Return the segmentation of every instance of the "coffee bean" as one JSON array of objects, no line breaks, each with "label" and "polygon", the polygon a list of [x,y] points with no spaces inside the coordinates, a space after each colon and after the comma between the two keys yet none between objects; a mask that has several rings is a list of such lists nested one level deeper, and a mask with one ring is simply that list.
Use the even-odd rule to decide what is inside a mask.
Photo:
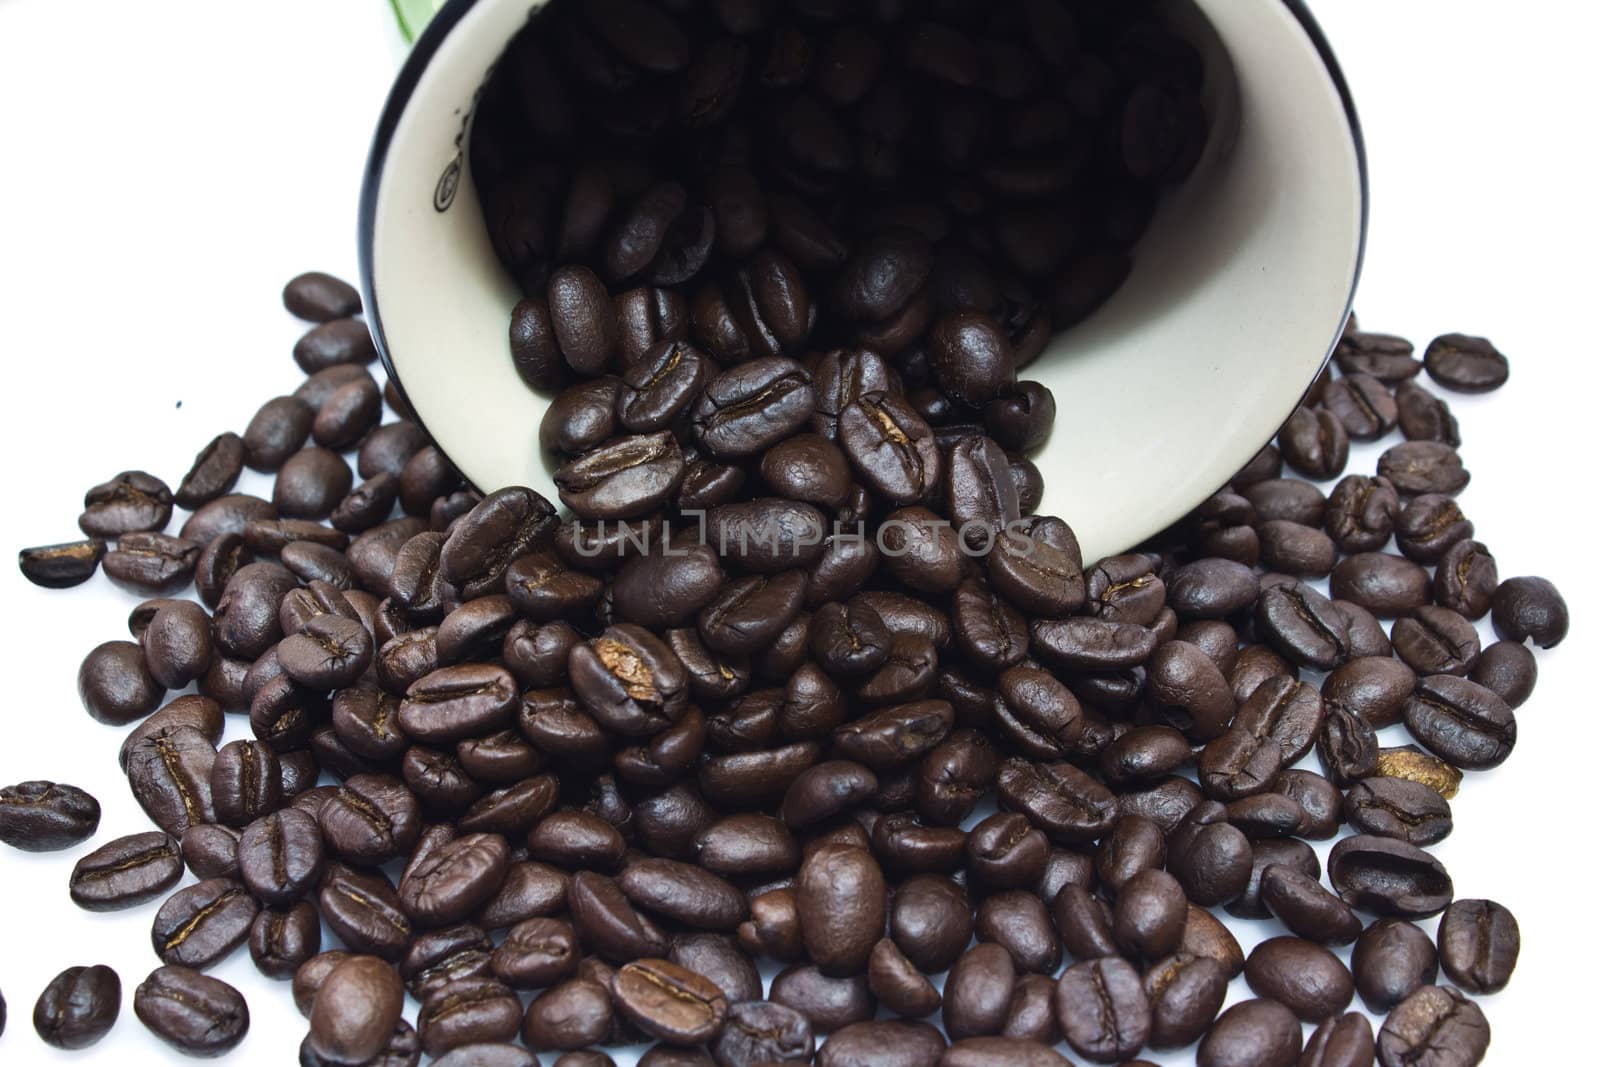
[{"label": "coffee bean", "polygon": [[1393,1009],[1378,1034],[1378,1059],[1382,1067],[1399,1067],[1404,1064],[1420,1062],[1424,1056],[1431,1062],[1443,1065],[1469,1065],[1481,1062],[1490,1041],[1489,1025],[1478,1006],[1452,988],[1426,985],[1419,988]]},{"label": "coffee bean", "polygon": [[1127,961],[1114,957],[1078,962],[1063,972],[1056,986],[1055,1007],[1057,1018],[1067,1042],[1081,1055],[1096,1062],[1110,1063],[1131,1058],[1145,1045],[1150,1033],[1151,1009],[1137,972]]},{"label": "coffee bean", "polygon": [[0,788],[0,840],[14,847],[33,852],[60,850],[78,844],[93,835],[100,821],[100,804],[90,794],[74,786],[45,781],[30,781]]},{"label": "coffee bean", "polygon": [[332,1062],[364,1062],[377,1056],[389,1042],[403,1007],[404,991],[393,965],[371,956],[350,956],[334,967],[322,981],[316,993],[311,1010],[308,1043],[319,1055]]},{"label": "coffee bean", "polygon": [[644,959],[627,964],[618,971],[612,981],[611,990],[618,1009],[623,1015],[650,1036],[676,1045],[696,1045],[711,1039],[722,1027],[729,1014],[728,1002],[720,989],[704,977],[663,959]]},{"label": "coffee bean", "polygon": [[778,1004],[757,999],[733,1004],[728,1008],[726,1024],[712,1046],[713,1055],[719,1067],[749,1067],[764,1063],[809,1062],[815,1047],[812,1024],[796,1010]]},{"label": "coffee bean", "polygon": [[1287,1007],[1269,999],[1241,1000],[1222,1013],[1202,1040],[1196,1052],[1197,1067],[1290,1067],[1296,1063],[1302,1048],[1302,1035],[1299,1021]]},{"label": "coffee bean", "polygon": [[1153,963],[1145,974],[1143,986],[1151,1005],[1150,1047],[1159,1049],[1185,1046],[1195,1041],[1206,1031],[1220,1009],[1227,992],[1228,975],[1222,964],[1208,957],[1180,952]]},{"label": "coffee bean", "polygon": [[685,471],[683,454],[671,434],[664,432],[623,437],[588,451],[558,468],[553,475],[561,500],[583,519],[621,519],[642,516],[656,509],[669,498],[682,482]]},{"label": "coffee bean", "polygon": [[245,941],[259,906],[242,884],[230,879],[210,879],[181,890],[169,897],[156,914],[151,931],[152,946],[164,963],[204,969],[223,959]]},{"label": "coffee bean", "polygon": [[594,980],[579,977],[565,981],[546,990],[531,1002],[521,1026],[522,1037],[529,1047],[559,1049],[581,1048],[605,1039],[614,1026],[613,1003],[607,987]]},{"label": "coffee bean", "polygon": [[1470,680],[1495,693],[1513,709],[1521,706],[1531,695],[1537,679],[1537,666],[1532,654],[1522,642],[1498,641],[1484,649],[1469,673]]},{"label": "coffee bean", "polygon": [[51,589],[69,588],[80,584],[92,577],[106,551],[106,543],[97,537],[87,540],[22,549],[18,554],[19,567],[26,578],[35,585]]},{"label": "coffee bean", "polygon": [[65,1049],[80,1049],[95,1044],[105,1036],[115,1024],[120,1009],[121,985],[118,975],[107,965],[69,967],[54,977],[39,996],[33,1011],[34,1028],[42,1040],[54,1047]]},{"label": "coffee bean", "polygon": [[1356,783],[1350,788],[1344,803],[1345,818],[1358,833],[1395,837],[1414,845],[1425,846],[1443,839],[1453,828],[1449,803],[1432,788],[1421,783],[1398,778],[1375,777]]},{"label": "coffee bean", "polygon": [[198,824],[187,829],[180,840],[180,849],[183,865],[198,878],[240,878],[238,850],[240,837],[239,831],[217,824]]},{"label": "coffee bean", "polygon": [[1408,440],[1435,441],[1457,448],[1461,442],[1458,424],[1445,401],[1413,382],[1407,381],[1397,385],[1394,393],[1398,411],[1400,429]]},{"label": "coffee bean", "polygon": [[1430,377],[1446,388],[1465,393],[1481,393],[1495,390],[1507,381],[1509,374],[1508,360],[1487,339],[1454,333],[1435,338],[1425,350],[1424,365]]},{"label": "coffee bean", "polygon": [[1278,444],[1286,463],[1296,471],[1314,480],[1326,480],[1339,476],[1343,471],[1348,460],[1349,440],[1344,424],[1330,411],[1302,406],[1292,413],[1278,434]]},{"label": "coffee bean", "polygon": [[1373,1064],[1375,1055],[1375,1042],[1371,1024],[1365,1016],[1357,1012],[1350,1012],[1340,1016],[1330,1017],[1322,1022],[1307,1041],[1300,1062],[1308,1067],[1340,1067]]},{"label": "coffee bean", "polygon": [[826,846],[809,856],[798,871],[796,890],[801,930],[808,954],[825,975],[840,977],[863,972],[872,948],[883,932],[887,911],[887,894],[881,869],[866,850],[842,846]]},{"label": "coffee bean", "polygon": [[299,901],[285,909],[263,908],[252,923],[247,941],[251,958],[260,972],[270,978],[289,979],[301,964],[316,954],[321,945],[321,921],[316,909],[309,901]]},{"label": "coffee bean", "polygon": [[1546,579],[1535,577],[1517,577],[1501,582],[1494,594],[1492,619],[1495,631],[1502,639],[1521,642],[1531,639],[1542,648],[1554,647],[1565,638],[1569,624],[1568,609],[1564,599],[1554,585]]},{"label": "coffee bean", "polygon": [[1511,912],[1495,902],[1486,900],[1456,900],[1447,907],[1441,919],[1438,934],[1439,962],[1448,977],[1467,991],[1480,995],[1498,992],[1508,984],[1520,951],[1520,934],[1517,922]]},{"label": "coffee bean", "polygon": [[819,1051],[817,1062],[823,1067],[934,1067],[946,1051],[946,1039],[937,1029],[925,1023],[897,1020],[858,1022],[840,1029],[825,1042]]},{"label": "coffee bean", "polygon": [[537,1067],[538,1061],[534,1054],[519,1046],[507,1043],[487,1042],[476,1042],[457,1046],[432,1061],[441,1067]]},{"label": "coffee bean", "polygon": [[1352,997],[1354,987],[1350,972],[1329,950],[1313,942],[1293,937],[1274,937],[1261,942],[1250,954],[1246,961],[1245,976],[1252,990],[1261,996],[1283,1004],[1306,1021],[1318,1021],[1343,1010]]},{"label": "coffee bean", "polygon": [[118,910],[154,899],[176,884],[184,871],[177,841],[165,833],[152,832],[131,835],[114,840],[81,858],[74,866],[69,882],[72,898],[79,906],[92,911]]},{"label": "coffee bean", "polygon": [[1357,835],[1342,839],[1335,846],[1328,860],[1329,877],[1335,889],[1348,904],[1380,915],[1409,918],[1425,917],[1442,911],[1454,896],[1451,878],[1438,860],[1415,846],[1396,840],[1368,835]]},{"label": "coffee bean", "polygon": [[136,1016],[157,1036],[185,1054],[197,1056],[219,1056],[236,1046],[243,1038],[249,1026],[249,1012],[244,998],[230,985],[185,966],[170,965],[157,968],[136,989],[133,1001]]},{"label": "coffee bean", "polygon": [[1377,468],[1379,475],[1388,478],[1402,495],[1441,494],[1451,495],[1465,488],[1470,479],[1470,473],[1463,466],[1455,449],[1441,441],[1417,440],[1395,445],[1380,456]]},{"label": "coffee bean", "polygon": [[1410,341],[1396,336],[1352,330],[1347,330],[1336,347],[1334,357],[1341,371],[1346,374],[1368,374],[1386,383],[1402,383],[1422,372],[1422,363],[1412,358],[1414,347]]},{"label": "coffee bean", "polygon": [[1319,404],[1339,420],[1352,440],[1363,441],[1377,440],[1395,428],[1399,419],[1398,405],[1384,383],[1372,376],[1358,373],[1347,375],[1333,382],[1322,393]]},{"label": "coffee bean", "polygon": [[463,978],[450,983],[430,996],[420,1009],[416,1028],[421,1046],[432,1057],[460,1045],[477,1042],[507,1040],[517,1033],[522,1014],[522,1003],[511,989],[490,978]]},{"label": "coffee bean", "polygon": [[361,301],[359,293],[347,283],[329,274],[313,271],[297,275],[283,289],[283,303],[289,312],[306,321],[323,322],[360,313]]},{"label": "coffee bean", "polygon": [[1491,691],[1463,678],[1440,674],[1420,679],[1405,707],[1405,720],[1408,730],[1431,751],[1458,767],[1476,769],[1497,766],[1508,757],[1516,741],[1516,720],[1509,706]]}]

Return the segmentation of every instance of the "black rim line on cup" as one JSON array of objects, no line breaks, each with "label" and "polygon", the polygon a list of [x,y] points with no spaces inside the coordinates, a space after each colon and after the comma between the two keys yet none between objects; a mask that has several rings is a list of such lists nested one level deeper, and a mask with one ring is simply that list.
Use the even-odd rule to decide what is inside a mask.
[{"label": "black rim line on cup", "polygon": [[[378,197],[394,134],[424,73],[451,32],[478,0],[449,0],[428,23],[408,54],[385,101],[365,166],[358,215],[358,262],[364,314],[387,377],[426,433],[427,428],[396,371],[384,330],[375,287],[373,253]],[[1298,407],[1330,361],[1353,305],[1365,258],[1370,210],[1370,188],[1368,160],[1361,126],[1351,90],[1327,38],[1303,0],[1281,0],[1288,11],[1296,19],[1318,55],[1339,96],[1355,152],[1359,184],[1360,216],[1356,258],[1342,315],[1315,373],[1294,406]],[[462,133],[460,181],[469,180],[471,121]],[[483,493],[500,487],[476,486],[464,472],[459,472],[468,486]],[[430,432],[429,438],[449,460],[448,454]],[[1276,428],[1255,451],[1276,437]]]}]

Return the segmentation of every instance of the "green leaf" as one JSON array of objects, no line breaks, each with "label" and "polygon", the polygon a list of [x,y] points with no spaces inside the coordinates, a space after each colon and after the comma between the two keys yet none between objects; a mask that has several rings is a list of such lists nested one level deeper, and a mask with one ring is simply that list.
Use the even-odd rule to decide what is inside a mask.
[{"label": "green leaf", "polygon": [[413,42],[438,10],[443,6],[446,0],[390,0],[400,25],[403,34],[408,42]]}]

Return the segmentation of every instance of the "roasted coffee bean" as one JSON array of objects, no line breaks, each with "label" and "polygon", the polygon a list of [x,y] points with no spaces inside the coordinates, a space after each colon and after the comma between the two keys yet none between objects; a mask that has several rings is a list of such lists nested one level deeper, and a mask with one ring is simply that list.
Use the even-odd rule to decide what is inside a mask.
[{"label": "roasted coffee bean", "polygon": [[191,580],[199,557],[200,546],[188,540],[151,532],[133,532],[120,536],[115,547],[105,554],[102,565],[108,577],[121,586],[146,595],[175,593]]},{"label": "roasted coffee bean", "polygon": [[1485,648],[1469,673],[1470,680],[1495,693],[1513,709],[1521,706],[1531,695],[1537,679],[1537,667],[1533,655],[1522,642],[1498,641]]},{"label": "roasted coffee bean", "polygon": [[1412,358],[1414,347],[1410,341],[1400,337],[1348,329],[1335,348],[1335,359],[1342,373],[1349,374],[1368,374],[1386,383],[1400,383],[1414,377],[1422,371],[1422,363]]},{"label": "roasted coffee bean", "polygon": [[1333,669],[1349,657],[1349,626],[1347,618],[1326,598],[1301,582],[1264,589],[1257,602],[1256,621],[1266,641],[1276,651],[1295,665],[1325,670]]},{"label": "roasted coffee bean", "polygon": [[69,882],[72,899],[79,906],[92,911],[120,910],[154,899],[170,889],[182,877],[183,865],[177,840],[164,833],[152,832],[132,835],[116,839],[81,858],[74,867]]},{"label": "roasted coffee bean", "polygon": [[1493,596],[1492,621],[1496,634],[1505,640],[1520,641],[1531,640],[1543,648],[1552,648],[1565,638],[1570,623],[1566,602],[1552,582],[1538,577],[1515,577],[1500,583]]},{"label": "roasted coffee bean", "polygon": [[76,586],[92,577],[106,551],[106,543],[97,537],[87,540],[22,549],[18,554],[19,568],[29,581],[44,588],[58,589]]},{"label": "roasted coffee bean", "polygon": [[703,1043],[717,1035],[729,1015],[729,1005],[721,990],[703,976],[663,959],[644,959],[627,964],[617,971],[611,985],[613,999],[622,1015],[650,1036],[673,1044],[690,1046]]},{"label": "roasted coffee bean", "polygon": [[598,637],[586,644],[574,646],[569,656],[568,671],[574,689],[587,710],[608,728],[634,738],[660,733],[683,715],[687,694],[687,672],[668,646],[650,633],[630,623],[609,627]]},{"label": "roasted coffee bean", "polygon": [[899,397],[882,391],[870,391],[860,395],[839,411],[839,441],[861,481],[885,499],[897,505],[912,504],[927,497],[938,484],[943,471],[942,458],[929,425]]},{"label": "roasted coffee bean", "polygon": [[546,293],[550,318],[556,341],[569,366],[580,374],[590,377],[603,373],[611,362],[617,343],[618,324],[614,307],[604,284],[591,270],[579,265],[568,265],[551,274]]},{"label": "roasted coffee bean", "polygon": [[1318,758],[1328,779],[1338,786],[1346,787],[1377,772],[1378,742],[1373,724],[1340,706],[1328,707],[1316,744]]},{"label": "roasted coffee bean", "polygon": [[884,1006],[898,1014],[912,1018],[926,1016],[939,1008],[942,1003],[941,994],[890,938],[884,938],[875,945],[868,964],[867,979],[870,990]]},{"label": "roasted coffee bean", "polygon": [[470,1044],[457,1046],[432,1061],[440,1067],[537,1067],[539,1060],[524,1047],[507,1043],[489,1042],[475,1042]]},{"label": "roasted coffee bean", "polygon": [[1490,1042],[1489,1024],[1478,1006],[1453,988],[1427,985],[1418,989],[1393,1009],[1380,1030],[1377,1045],[1379,1063],[1384,1067],[1400,1067],[1410,1063],[1473,1064],[1481,1062]]},{"label": "roasted coffee bean", "polygon": [[923,874],[914,876],[900,885],[894,896],[890,920],[891,935],[902,952],[925,973],[936,973],[948,969],[967,946],[974,928],[972,908],[964,889],[945,875]]},{"label": "roasted coffee bean", "polygon": [[1278,445],[1287,464],[1298,472],[1313,480],[1326,480],[1339,476],[1343,471],[1348,460],[1349,438],[1344,425],[1336,415],[1326,409],[1302,407],[1293,412],[1278,434]]},{"label": "roasted coffee bean", "polygon": [[135,990],[133,1004],[136,1015],[154,1034],[186,1055],[212,1057],[221,1055],[239,1044],[249,1027],[249,1012],[243,996],[232,986],[185,966],[171,965],[157,968]]},{"label": "roasted coffee bean", "polygon": [[476,1042],[508,1040],[517,1033],[522,1017],[521,1001],[511,989],[490,978],[465,978],[451,983],[438,991],[424,1003],[418,1013],[417,1032],[424,1051],[433,1057],[459,1045]]},{"label": "roasted coffee bean", "polygon": [[1305,1049],[1299,1062],[1306,1067],[1368,1067],[1375,1059],[1375,1041],[1371,1024],[1366,1017],[1358,1012],[1350,1012],[1340,1016],[1330,1017],[1321,1023],[1306,1042]]},{"label": "roasted coffee bean", "polygon": [[1505,383],[1509,375],[1508,360],[1487,339],[1462,334],[1452,333],[1435,338],[1425,350],[1424,365],[1430,377],[1445,388],[1464,393],[1481,393],[1495,390]]},{"label": "roasted coffee bean", "polygon": [[1397,406],[1399,426],[1406,439],[1416,441],[1434,441],[1458,448],[1461,442],[1458,425],[1446,402],[1413,382],[1407,381],[1396,385],[1394,394]]},{"label": "roasted coffee bean", "polygon": [[1157,648],[1147,664],[1147,691],[1156,703],[1156,714],[1195,740],[1207,740],[1218,737],[1225,731],[1235,709],[1231,690],[1221,672],[1200,648],[1182,641],[1168,641]]},{"label": "roasted coffee bean", "polygon": [[1419,848],[1398,840],[1368,835],[1357,835],[1340,840],[1329,855],[1328,874],[1335,889],[1350,905],[1384,916],[1418,918],[1436,914],[1448,905],[1454,894],[1451,879],[1439,861]]},{"label": "roasted coffee bean", "polygon": [[491,970],[491,954],[495,946],[482,928],[468,924],[460,924],[422,934],[414,939],[399,964],[399,973],[409,991],[421,1001],[429,1000],[438,992],[460,979],[490,976]]},{"label": "roasted coffee bean", "polygon": [[1461,491],[1470,481],[1470,472],[1465,469],[1456,450],[1447,444],[1429,440],[1417,440],[1395,445],[1380,456],[1377,467],[1378,474],[1389,479],[1402,495],[1442,494],[1451,495]]},{"label": "roasted coffee bean", "polygon": [[586,944],[605,958],[623,962],[640,957],[664,955],[668,940],[657,926],[638,912],[612,879],[585,870],[573,878],[568,896],[568,904],[573,921]]},{"label": "roasted coffee bean", "polygon": [[144,471],[123,471],[110,480],[90,489],[84,497],[84,510],[78,521],[80,529],[90,538],[120,538],[126,534],[143,531],[158,531],[164,528],[171,516],[173,499],[170,489],[159,479]]},{"label": "roasted coffee bean", "polygon": [[1321,526],[1326,516],[1327,500],[1320,489],[1310,483],[1290,478],[1277,478],[1259,482],[1245,488],[1242,493],[1254,509],[1253,519],[1256,524],[1271,522],[1286,522],[1315,527]]},{"label": "roasted coffee bean", "polygon": [[808,954],[825,975],[840,977],[863,972],[873,946],[883,932],[887,911],[887,892],[880,866],[868,851],[844,846],[826,846],[808,857],[799,870],[796,886],[801,931]]},{"label": "roasted coffee bean", "polygon": [[1453,827],[1449,802],[1432,788],[1419,782],[1381,776],[1368,778],[1351,786],[1344,803],[1344,817],[1358,833],[1395,837],[1417,847],[1432,844],[1449,835]]},{"label": "roasted coffee bean", "polygon": [[1245,891],[1252,877],[1253,851],[1251,844],[1242,831],[1226,822],[1226,810],[1213,802],[1203,802],[1188,813],[1168,837],[1168,868],[1178,879],[1189,898],[1197,904],[1211,906],[1232,901]]},{"label": "roasted coffee bean", "polygon": [[61,1049],[80,1049],[95,1044],[105,1036],[115,1024],[120,1009],[121,985],[118,975],[107,965],[69,967],[54,977],[39,996],[33,1011],[33,1025],[40,1038],[48,1044]]},{"label": "roasted coffee bean", "polygon": [[977,915],[977,931],[980,942],[996,942],[1010,953],[1018,968],[1029,973],[1053,974],[1061,961],[1061,947],[1043,901],[1030,890],[1014,890],[995,894],[985,899]]},{"label": "roasted coffee bean", "polygon": [[1387,479],[1362,475],[1347,475],[1335,487],[1328,498],[1323,527],[1343,552],[1356,553],[1378,550],[1386,544],[1396,525],[1401,509],[1399,495]]},{"label": "roasted coffee bean", "polygon": [[1443,913],[1438,932],[1439,963],[1449,978],[1468,992],[1483,995],[1497,992],[1506,986],[1515,967],[1520,950],[1520,933],[1516,919],[1509,910],[1490,900],[1455,900]]},{"label": "roasted coffee bean", "polygon": [[348,779],[338,793],[323,805],[316,818],[331,850],[346,861],[365,865],[376,865],[405,854],[416,840],[421,828],[418,800],[399,779],[383,774],[359,774]]},{"label": "roasted coffee bean", "polygon": [[1162,958],[1175,950],[1181,937],[1187,909],[1183,888],[1172,875],[1157,869],[1148,869],[1136,874],[1116,890],[1116,902],[1113,912],[1113,933],[1120,948],[1131,958],[1150,960]]},{"label": "roasted coffee bean", "polygon": [[1410,617],[1396,620],[1391,631],[1395,654],[1422,675],[1442,674],[1465,675],[1477,661],[1480,651],[1479,637],[1472,623],[1454,611],[1432,605],[1425,605],[1416,609]]},{"label": "roasted coffee bean", "polygon": [[375,957],[358,955],[346,958],[333,968],[321,982],[312,1004],[308,1045],[331,1063],[362,1063],[378,1056],[389,1042],[402,1012],[404,992],[399,976],[392,965]]},{"label": "roasted coffee bean", "polygon": [[817,404],[809,373],[792,360],[776,357],[751,361],[711,379],[693,413],[696,440],[713,455],[726,458],[753,455],[772,447],[808,422]]},{"label": "roasted coffee bean", "polygon": [[179,842],[183,865],[198,878],[240,878],[238,850],[241,832],[219,824],[198,824],[185,831]]},{"label": "roasted coffee bean", "polygon": [[446,742],[490,732],[510,723],[520,702],[519,688],[508,671],[490,664],[463,664],[438,669],[413,682],[407,690],[398,712],[398,723],[407,736],[423,742]]},{"label": "roasted coffee bean", "polygon": [[1440,673],[1420,679],[1405,706],[1404,718],[1409,732],[1432,752],[1458,767],[1469,769],[1479,769],[1497,766],[1508,757],[1516,741],[1516,720],[1510,707],[1493,692],[1471,681]]},{"label": "roasted coffee bean", "polygon": [[451,840],[409,868],[398,885],[399,899],[407,914],[420,925],[441,926],[466,919],[496,893],[505,879],[510,864],[510,852],[505,840],[497,834],[469,833]]},{"label": "roasted coffee bean", "polygon": [[1058,982],[1055,997],[1056,1016],[1067,1042],[1080,1055],[1095,1062],[1110,1063],[1132,1058],[1150,1038],[1151,1008],[1137,971],[1126,961],[1115,956],[1076,963],[1063,972]]},{"label": "roasted coffee bean", "polygon": [[1150,1047],[1159,1049],[1185,1046],[1195,1041],[1206,1031],[1220,1009],[1227,991],[1228,975],[1222,964],[1213,959],[1180,951],[1152,964],[1144,976],[1143,985],[1151,1006]]},{"label": "roasted coffee bean", "polygon": [[1160,870],[1165,864],[1165,838],[1159,826],[1143,815],[1129,814],[1120,817],[1110,832],[1100,841],[1095,859],[1095,871],[1101,882],[1114,894],[1143,870]]},{"label": "roasted coffee bean", "polygon": [[946,1039],[937,1029],[925,1023],[900,1020],[860,1021],[844,1027],[828,1038],[818,1053],[817,1062],[822,1067],[934,1067],[946,1052]]},{"label": "roasted coffee bean", "polygon": [[1221,1014],[1202,1040],[1196,1052],[1196,1064],[1200,1067],[1294,1067],[1302,1051],[1302,1033],[1300,1023],[1292,1011],[1283,1005],[1267,998],[1239,1001]]},{"label": "roasted coffee bean", "polygon": [[78,844],[94,834],[100,819],[100,806],[97,800],[85,791],[74,786],[45,781],[30,781],[0,788],[0,840],[19,849],[36,852],[60,850]]},{"label": "roasted coffee bean", "polygon": [[1450,497],[1438,494],[1422,494],[1409,501],[1398,518],[1395,531],[1398,547],[1407,557],[1424,564],[1436,564],[1455,543],[1472,537],[1474,526],[1463,514],[1457,502]]},{"label": "roasted coffee bean", "polygon": [[997,1034],[1003,1026],[1016,980],[1015,964],[1009,952],[1001,945],[981,943],[963,953],[951,968],[944,987],[942,1019],[947,1032],[955,1039]]},{"label": "roasted coffee bean", "polygon": [[1369,375],[1357,373],[1345,376],[1333,382],[1322,393],[1319,405],[1340,420],[1351,440],[1372,441],[1382,437],[1395,428],[1399,419],[1398,405],[1384,383]]},{"label": "roasted coffee bean", "polygon": [[1438,968],[1438,953],[1429,937],[1412,923],[1397,919],[1380,919],[1369,926],[1356,941],[1351,958],[1351,965],[1356,987],[1367,1007],[1377,1013],[1387,1012],[1419,988],[1435,981]]},{"label": "roasted coffee bean", "polygon": [[239,828],[275,810],[282,801],[280,765],[276,755],[266,742],[241,740],[227,743],[218,751],[210,771],[210,788],[214,811],[218,821]]},{"label": "roasted coffee bean", "polygon": [[591,979],[579,977],[565,981],[546,990],[531,1002],[521,1025],[522,1038],[529,1046],[544,1049],[577,1049],[604,1040],[612,1031],[614,1023],[612,999],[605,985]]},{"label": "roasted coffee bean", "polygon": [[1354,986],[1350,973],[1330,951],[1314,942],[1293,937],[1275,937],[1262,942],[1250,954],[1246,961],[1245,976],[1253,992],[1282,1004],[1306,1021],[1318,1021],[1343,1010],[1352,998]]},{"label": "roasted coffee bean", "polygon": [[286,979],[291,978],[300,965],[316,954],[321,945],[321,921],[316,909],[309,901],[300,901],[284,909],[263,908],[252,923],[247,941],[250,955],[258,970],[269,978]]},{"label": "roasted coffee bean", "polygon": [[296,275],[284,288],[282,296],[284,305],[291,314],[306,321],[323,322],[359,314],[361,310],[361,297],[353,286],[329,274],[313,271]]},{"label": "roasted coffee bean", "polygon": [[155,915],[150,939],[157,955],[166,963],[204,969],[226,957],[245,940],[260,905],[237,880],[207,879],[170,896]]}]

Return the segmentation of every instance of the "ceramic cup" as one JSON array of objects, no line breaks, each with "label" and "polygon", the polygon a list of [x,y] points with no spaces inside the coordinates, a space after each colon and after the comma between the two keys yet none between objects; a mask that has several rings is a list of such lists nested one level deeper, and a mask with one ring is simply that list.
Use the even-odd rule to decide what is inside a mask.
[{"label": "ceramic cup", "polygon": [[[1059,410],[1052,436],[1034,459],[1048,484],[1040,513],[1060,515],[1075,528],[1087,560],[1126,550],[1181,517],[1217,488],[1273,436],[1320,370],[1342,330],[1361,265],[1366,223],[1366,169],[1359,127],[1347,87],[1324,38],[1300,0],[1186,0],[1168,5],[1178,25],[1206,56],[1205,106],[1212,119],[1209,141],[1191,179],[1165,200],[1134,254],[1132,275],[1110,301],[1086,321],[1058,335],[1025,374],[1052,389]],[[557,499],[536,435],[549,398],[525,387],[509,359],[507,325],[520,292],[491,252],[466,152],[475,98],[505,47],[544,0],[450,0],[428,26],[401,70],[380,121],[368,166],[360,214],[361,268],[367,311],[383,361],[435,442],[481,491],[521,483]]]}]

